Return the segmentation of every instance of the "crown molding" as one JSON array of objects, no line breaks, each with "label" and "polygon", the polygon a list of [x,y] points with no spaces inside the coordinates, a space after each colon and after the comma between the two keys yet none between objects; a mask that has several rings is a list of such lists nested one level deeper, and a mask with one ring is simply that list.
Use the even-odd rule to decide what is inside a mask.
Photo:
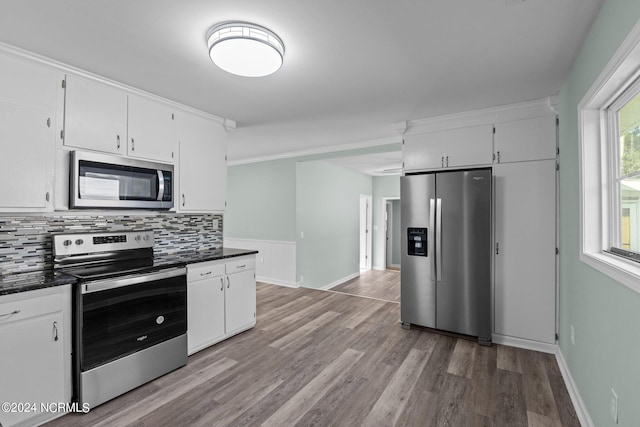
[{"label": "crown molding", "polygon": [[554,96],[537,100],[494,107],[428,118],[414,120],[407,122],[407,134],[426,133],[475,126],[499,123],[523,119],[557,114],[556,108],[558,104],[558,97]]}]

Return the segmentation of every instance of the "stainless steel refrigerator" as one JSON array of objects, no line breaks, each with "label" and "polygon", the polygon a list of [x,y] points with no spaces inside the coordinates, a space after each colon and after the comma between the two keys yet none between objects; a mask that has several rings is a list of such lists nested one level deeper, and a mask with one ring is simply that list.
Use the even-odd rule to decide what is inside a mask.
[{"label": "stainless steel refrigerator", "polygon": [[401,320],[404,328],[416,325],[478,337],[478,343],[491,345],[491,202],[492,176],[490,168],[481,169],[418,174],[401,177],[401,216],[402,238],[401,275]]}]

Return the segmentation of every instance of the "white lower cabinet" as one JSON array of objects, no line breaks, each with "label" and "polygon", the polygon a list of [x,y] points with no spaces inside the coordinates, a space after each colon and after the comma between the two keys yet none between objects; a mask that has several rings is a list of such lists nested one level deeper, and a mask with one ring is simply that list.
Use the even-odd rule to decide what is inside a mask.
[{"label": "white lower cabinet", "polygon": [[9,406],[0,410],[0,424],[4,427],[19,425],[35,425],[61,415],[58,405],[69,403],[71,395],[70,368],[71,345],[70,340],[70,295],[69,286],[19,293],[0,297],[0,340],[2,347],[0,354],[0,377],[2,381],[0,388],[0,402],[6,402]]},{"label": "white lower cabinet", "polygon": [[255,255],[224,260],[203,262],[187,265],[187,310],[188,316],[187,323],[188,351],[190,355],[230,336],[255,326],[256,316]]},{"label": "white lower cabinet", "polygon": [[555,343],[556,297],[556,160],[538,161],[493,165],[495,188],[495,246],[494,250],[495,268],[495,334],[551,344]]}]

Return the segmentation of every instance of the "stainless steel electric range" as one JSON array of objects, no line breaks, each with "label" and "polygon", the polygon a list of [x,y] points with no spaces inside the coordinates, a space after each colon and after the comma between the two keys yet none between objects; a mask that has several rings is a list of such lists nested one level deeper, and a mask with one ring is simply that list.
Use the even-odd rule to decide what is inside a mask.
[{"label": "stainless steel electric range", "polygon": [[187,345],[186,268],[154,264],[154,231],[113,232],[70,234],[57,234],[53,236],[54,268],[79,279],[74,293],[73,342],[74,401],[94,407],[177,368],[187,364]]}]

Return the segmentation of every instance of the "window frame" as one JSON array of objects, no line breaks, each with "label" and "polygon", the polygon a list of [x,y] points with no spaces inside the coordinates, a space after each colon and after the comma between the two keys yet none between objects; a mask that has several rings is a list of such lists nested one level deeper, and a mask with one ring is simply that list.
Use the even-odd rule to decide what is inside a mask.
[{"label": "window frame", "polygon": [[640,21],[634,27],[610,61],[592,85],[578,105],[579,159],[580,260],[636,292],[640,294],[640,263],[625,258],[610,252],[612,244],[617,238],[620,225],[613,210],[620,206],[618,189],[613,184],[617,178],[619,136],[617,134],[617,117],[612,118],[612,110],[636,88],[640,91]]}]

